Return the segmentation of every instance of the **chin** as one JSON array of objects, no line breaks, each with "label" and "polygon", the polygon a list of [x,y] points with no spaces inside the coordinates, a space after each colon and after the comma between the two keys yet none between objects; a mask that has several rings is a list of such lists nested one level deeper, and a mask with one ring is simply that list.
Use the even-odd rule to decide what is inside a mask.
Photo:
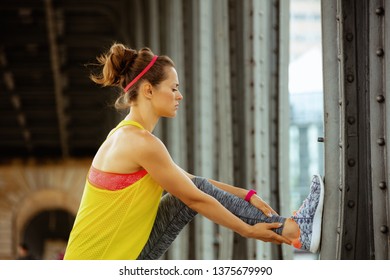
[{"label": "chin", "polygon": [[177,114],[176,111],[175,113],[167,114],[162,115],[162,117],[167,118],[175,118]]}]

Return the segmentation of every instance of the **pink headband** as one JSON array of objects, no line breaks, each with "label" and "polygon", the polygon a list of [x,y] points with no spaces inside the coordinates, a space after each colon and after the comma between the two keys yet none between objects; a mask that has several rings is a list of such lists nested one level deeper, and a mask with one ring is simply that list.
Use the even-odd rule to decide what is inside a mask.
[{"label": "pink headband", "polygon": [[153,65],[157,59],[158,57],[156,54],[151,61],[140,74],[137,75],[124,89],[125,93],[126,92],[142,77]]}]

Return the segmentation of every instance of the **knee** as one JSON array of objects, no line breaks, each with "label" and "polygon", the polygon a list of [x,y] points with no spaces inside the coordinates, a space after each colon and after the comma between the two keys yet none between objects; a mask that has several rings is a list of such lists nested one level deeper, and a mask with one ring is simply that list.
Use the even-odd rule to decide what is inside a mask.
[{"label": "knee", "polygon": [[192,180],[197,188],[205,193],[209,194],[210,195],[214,192],[215,188],[215,186],[210,183],[206,178],[200,177],[194,177]]},{"label": "knee", "polygon": [[200,189],[202,189],[206,183],[207,182],[208,182],[206,178],[195,176],[197,177],[195,177],[191,179],[196,186]]}]

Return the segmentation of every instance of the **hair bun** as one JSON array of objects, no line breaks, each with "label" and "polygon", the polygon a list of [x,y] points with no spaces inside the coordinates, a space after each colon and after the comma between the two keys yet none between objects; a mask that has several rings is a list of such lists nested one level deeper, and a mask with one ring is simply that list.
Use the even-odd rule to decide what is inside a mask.
[{"label": "hair bun", "polygon": [[120,76],[126,73],[137,58],[138,54],[136,50],[127,48],[122,44],[116,43],[111,46],[109,53],[110,53],[109,57],[112,65],[111,65],[114,71]]},{"label": "hair bun", "polygon": [[134,63],[138,55],[138,51],[126,47],[122,44],[118,43],[114,43],[111,47],[109,51],[96,58],[103,68],[101,74],[91,74],[90,77],[94,82],[103,86],[120,86],[125,79],[126,74]]},{"label": "hair bun", "polygon": [[131,67],[134,63],[138,56],[138,52],[136,50],[132,49],[125,48],[124,51],[121,67],[122,67],[121,74],[125,74]]}]

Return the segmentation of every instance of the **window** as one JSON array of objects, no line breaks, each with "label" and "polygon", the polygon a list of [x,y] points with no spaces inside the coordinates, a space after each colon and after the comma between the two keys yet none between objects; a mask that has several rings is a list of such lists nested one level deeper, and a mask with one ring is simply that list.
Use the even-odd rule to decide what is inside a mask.
[{"label": "window", "polygon": [[[320,0],[290,0],[290,54],[289,77],[290,111],[290,175],[291,197],[291,209],[296,210],[307,195],[312,174],[324,174],[323,157],[323,144],[317,141],[318,137],[322,136],[323,132],[323,98],[322,75],[321,19],[320,14],[321,8],[321,4]],[[295,252],[294,258],[303,258],[307,259],[318,258],[314,254]]]}]

